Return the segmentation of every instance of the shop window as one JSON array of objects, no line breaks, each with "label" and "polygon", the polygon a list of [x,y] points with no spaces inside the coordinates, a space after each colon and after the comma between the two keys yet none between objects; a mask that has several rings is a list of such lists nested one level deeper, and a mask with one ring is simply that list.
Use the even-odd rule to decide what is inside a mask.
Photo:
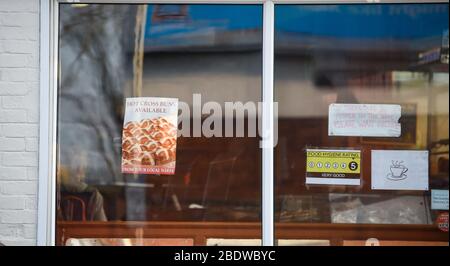
[{"label": "shop window", "polygon": [[[225,136],[225,123],[238,126],[242,121],[246,125],[251,114],[238,115],[225,112],[225,103],[257,103],[261,101],[262,43],[262,5],[130,5],[92,4],[80,6],[60,4],[59,28],[58,149],[57,180],[57,243],[75,245],[136,245],[207,244],[198,234],[209,229],[209,223],[218,222],[236,223],[244,222],[257,224],[252,238],[260,238],[261,186],[261,160],[258,137],[250,134]],[[146,101],[147,96],[162,104],[157,108],[143,110],[143,114],[162,112],[166,104],[178,102],[179,109],[172,113],[175,122],[166,117],[160,117],[158,121],[149,118],[145,121],[138,116],[134,117],[126,99]],[[196,135],[198,122],[201,130],[207,120],[213,119],[224,126],[212,136]],[[91,222],[108,229],[109,233],[98,238],[91,235],[96,229]],[[86,232],[84,237],[72,237],[71,229]],[[224,112],[216,113],[204,107],[208,103]],[[136,167],[144,170],[161,172],[133,172]],[[170,227],[171,223],[181,224],[177,230]],[[232,228],[227,233],[240,237]],[[196,108],[200,108],[200,116],[195,116]],[[216,233],[222,233],[224,229],[217,229]],[[190,230],[190,226],[197,226],[195,230]],[[129,234],[126,238],[115,238]]]},{"label": "shop window", "polygon": [[60,245],[203,245],[216,246],[239,245],[261,245],[261,200],[262,166],[274,166],[275,244],[282,246],[429,245],[448,245],[448,147],[449,143],[448,4],[403,4],[275,5],[275,53],[273,69],[276,110],[274,160],[263,160],[260,135],[262,94],[272,87],[269,83],[262,86],[263,32],[263,5],[152,4],[148,5],[106,4],[59,4],[57,151],[56,243]]},{"label": "shop window", "polygon": [[364,243],[368,237],[353,242],[338,233],[341,224],[356,232],[400,226],[390,234],[378,233],[379,240],[391,240],[382,244],[413,244],[396,239],[403,225],[420,225],[437,230],[436,219],[445,210],[431,206],[433,191],[446,191],[448,201],[448,108],[448,62],[442,54],[448,53],[448,5],[444,4],[395,4],[391,5],[275,5],[275,93],[279,108],[279,138],[275,153],[275,171],[277,236],[281,238],[287,225],[298,226],[298,233],[304,228],[311,236],[331,229],[329,236],[332,244],[342,245]]}]

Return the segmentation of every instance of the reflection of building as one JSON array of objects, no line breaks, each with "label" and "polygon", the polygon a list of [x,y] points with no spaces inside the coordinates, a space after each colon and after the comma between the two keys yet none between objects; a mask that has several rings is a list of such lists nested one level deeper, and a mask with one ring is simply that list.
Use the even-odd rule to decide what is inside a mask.
[{"label": "reflection of building", "polygon": [[237,13],[232,6],[223,6],[220,11],[212,5],[150,5],[148,11],[149,20],[147,19],[145,39],[145,51],[150,52],[175,51],[191,51],[195,52],[216,51],[238,51],[259,49],[261,45],[261,36],[262,18],[259,16],[261,9],[250,6],[241,7],[241,12]]},{"label": "reflection of building", "polygon": [[151,13],[152,19],[152,23],[159,23],[167,21],[175,21],[186,20],[189,18],[188,13],[188,6],[186,5],[154,5],[153,12]]}]

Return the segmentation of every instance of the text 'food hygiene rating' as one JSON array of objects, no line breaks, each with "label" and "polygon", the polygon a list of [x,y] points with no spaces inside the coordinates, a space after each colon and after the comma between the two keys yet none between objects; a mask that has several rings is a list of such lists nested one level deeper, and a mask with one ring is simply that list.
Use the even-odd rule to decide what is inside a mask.
[{"label": "text 'food hygiene rating'", "polygon": [[306,152],[307,157],[306,164],[306,184],[348,185],[360,185],[360,178],[361,152],[358,150],[336,150],[314,149],[307,149]]}]

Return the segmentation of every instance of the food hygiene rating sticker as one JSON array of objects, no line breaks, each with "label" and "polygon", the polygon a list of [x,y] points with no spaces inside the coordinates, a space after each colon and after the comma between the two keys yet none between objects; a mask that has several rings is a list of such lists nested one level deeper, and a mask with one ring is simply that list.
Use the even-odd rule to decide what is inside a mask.
[{"label": "food hygiene rating sticker", "polygon": [[361,183],[360,179],[361,151],[359,150],[337,150],[315,149],[307,149],[306,151],[307,157],[306,164],[306,184],[335,185],[352,185],[359,186]]}]

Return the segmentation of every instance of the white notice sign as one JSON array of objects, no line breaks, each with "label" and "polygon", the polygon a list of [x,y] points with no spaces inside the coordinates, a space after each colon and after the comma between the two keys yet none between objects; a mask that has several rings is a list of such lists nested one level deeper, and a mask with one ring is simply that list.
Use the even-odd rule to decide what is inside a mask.
[{"label": "white notice sign", "polygon": [[329,123],[328,130],[329,136],[355,136],[378,137],[400,137],[401,133],[401,125],[399,122],[401,115],[401,105],[381,104],[331,104],[329,107]]},{"label": "white notice sign", "polygon": [[436,210],[449,210],[449,190],[431,190],[431,209]]},{"label": "white notice sign", "polygon": [[371,181],[372,185],[372,189],[377,190],[428,190],[428,151],[400,150],[372,150]]}]

